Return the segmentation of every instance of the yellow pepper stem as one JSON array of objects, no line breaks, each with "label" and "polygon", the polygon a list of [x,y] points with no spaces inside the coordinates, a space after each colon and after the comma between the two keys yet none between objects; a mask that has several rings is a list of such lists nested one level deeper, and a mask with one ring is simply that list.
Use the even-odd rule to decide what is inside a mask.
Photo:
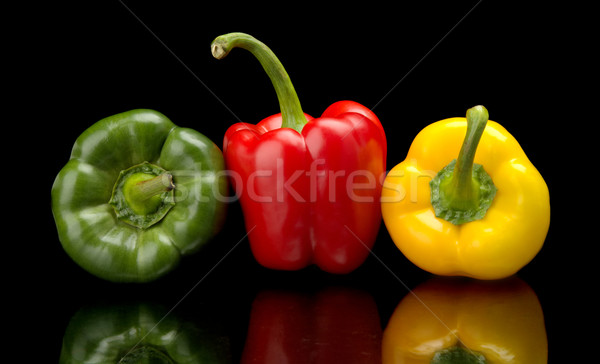
[{"label": "yellow pepper stem", "polygon": [[453,191],[451,194],[452,199],[450,202],[451,207],[458,209],[466,209],[478,206],[479,185],[478,181],[473,177],[473,169],[475,153],[489,117],[487,110],[482,106],[476,106],[467,111],[467,129],[465,138],[456,162],[452,178],[446,180],[443,189]]},{"label": "yellow pepper stem", "polygon": [[456,225],[480,219],[484,217],[496,193],[496,189],[491,178],[481,165],[473,163],[478,144],[485,129],[489,116],[488,112],[484,106],[475,106],[467,111],[467,132],[458,157],[441,170],[431,182],[431,202],[437,217],[442,218]]}]

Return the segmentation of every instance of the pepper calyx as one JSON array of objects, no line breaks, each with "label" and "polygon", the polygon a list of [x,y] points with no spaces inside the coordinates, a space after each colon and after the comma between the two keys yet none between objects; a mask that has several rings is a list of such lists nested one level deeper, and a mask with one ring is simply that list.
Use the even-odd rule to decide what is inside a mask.
[{"label": "pepper calyx", "polygon": [[478,192],[477,202],[469,206],[469,202],[474,201],[462,202],[464,207],[460,209],[452,206],[452,197],[447,194],[445,188],[440,186],[445,181],[449,181],[454,172],[456,161],[455,159],[442,169],[433,179],[430,183],[431,189],[431,201],[436,216],[450,222],[455,225],[459,225],[468,222],[482,219],[491,205],[497,190],[491,178],[480,164],[473,164],[473,179],[478,181]]},{"label": "pepper calyx", "polygon": [[430,363],[433,364],[484,364],[488,363],[484,356],[480,353],[472,351],[469,349],[458,345],[453,347],[436,352],[433,358]]},{"label": "pepper calyx", "polygon": [[488,111],[482,106],[477,106],[467,110],[467,126],[466,135],[458,157],[440,170],[430,183],[431,191],[431,204],[434,210],[436,217],[441,218],[455,225],[459,225],[484,218],[495,197],[497,189],[491,178],[482,165],[474,163],[474,158],[477,147],[488,121]]},{"label": "pepper calyx", "polygon": [[144,162],[121,171],[114,186],[109,204],[113,206],[117,219],[137,228],[146,229],[162,220],[175,204],[173,179],[172,175],[162,168],[148,162]]}]

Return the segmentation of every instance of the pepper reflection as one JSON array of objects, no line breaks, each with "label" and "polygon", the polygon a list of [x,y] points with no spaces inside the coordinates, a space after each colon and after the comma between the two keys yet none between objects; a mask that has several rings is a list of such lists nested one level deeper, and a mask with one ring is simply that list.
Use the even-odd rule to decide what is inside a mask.
[{"label": "pepper reflection", "polygon": [[242,357],[242,363],[280,364],[353,363],[381,364],[381,325],[376,304],[371,295],[361,290],[336,287],[330,287],[314,292],[284,291],[271,290],[260,292],[253,301],[247,337]]},{"label": "pepper reflection", "polygon": [[548,348],[542,308],[533,290],[524,282],[516,277],[500,281],[476,281],[469,279],[452,279],[438,277],[424,283],[403,298],[392,315],[383,335],[383,364],[412,363],[525,363],[530,364],[547,363]]},{"label": "pepper reflection", "polygon": [[200,327],[194,323],[177,317],[174,313],[170,313],[161,306],[143,303],[108,306],[87,307],[80,310],[71,318],[64,336],[60,359],[61,364],[95,364],[116,363],[123,364],[142,363],[165,364],[230,363],[229,343],[226,337],[219,335],[210,328]]}]

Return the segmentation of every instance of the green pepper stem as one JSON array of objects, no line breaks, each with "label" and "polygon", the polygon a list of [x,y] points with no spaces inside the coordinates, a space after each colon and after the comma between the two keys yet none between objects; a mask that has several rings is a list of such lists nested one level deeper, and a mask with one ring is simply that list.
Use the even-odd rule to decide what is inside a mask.
[{"label": "green pepper stem", "polygon": [[170,191],[175,188],[172,175],[168,173],[165,173],[150,179],[138,182],[131,187],[130,196],[140,202],[146,201],[154,196],[161,194],[161,193]]},{"label": "green pepper stem", "polygon": [[218,59],[226,57],[232,49],[238,47],[246,50],[252,53],[258,60],[271,80],[276,92],[278,99],[282,116],[282,127],[292,128],[300,133],[304,125],[308,122],[302,110],[300,102],[289,76],[281,63],[274,53],[263,43],[248,34],[242,33],[228,33],[218,37],[211,43],[211,51],[213,56]]},{"label": "green pepper stem", "polygon": [[468,110],[466,115],[467,123],[467,129],[465,138],[458,156],[449,188],[453,190],[454,199],[453,204],[457,208],[463,207],[463,205],[470,205],[478,200],[478,196],[479,186],[473,178],[473,168],[475,155],[479,142],[484,131],[489,117],[489,113],[485,107],[479,105]]},{"label": "green pepper stem", "polygon": [[115,183],[109,204],[113,206],[117,219],[141,229],[146,229],[160,221],[175,204],[174,191],[173,176],[165,170],[148,162],[144,162],[121,171]]}]

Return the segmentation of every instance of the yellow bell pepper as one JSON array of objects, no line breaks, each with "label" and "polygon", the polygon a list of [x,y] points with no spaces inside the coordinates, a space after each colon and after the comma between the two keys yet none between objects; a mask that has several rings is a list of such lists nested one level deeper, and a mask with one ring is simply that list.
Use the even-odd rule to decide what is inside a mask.
[{"label": "yellow bell pepper", "polygon": [[543,178],[527,157],[516,139],[501,125],[488,119],[488,112],[482,105],[468,110],[466,118],[452,118],[439,121],[424,128],[415,138],[404,161],[393,168],[384,179],[381,202],[384,223],[393,241],[407,258],[422,269],[437,275],[466,276],[481,279],[500,279],[516,273],[536,256],[545,241],[550,221],[549,191]]},{"label": "yellow bell pepper", "polygon": [[484,281],[461,278],[435,277],[419,286],[403,298],[392,314],[384,331],[382,343],[382,354],[383,364],[417,364],[466,363],[489,364],[546,364],[548,356],[548,344],[542,308],[536,295],[529,285],[514,276],[506,280]]}]

